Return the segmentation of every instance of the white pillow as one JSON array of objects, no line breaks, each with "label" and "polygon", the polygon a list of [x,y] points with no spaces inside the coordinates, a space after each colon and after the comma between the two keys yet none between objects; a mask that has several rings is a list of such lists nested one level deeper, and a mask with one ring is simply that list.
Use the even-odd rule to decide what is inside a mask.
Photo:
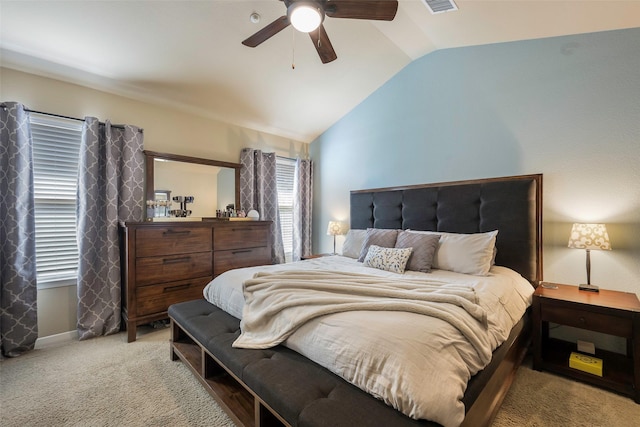
[{"label": "white pillow", "polygon": [[436,234],[440,235],[439,245],[435,255],[432,267],[434,268],[452,271],[465,274],[486,276],[491,268],[494,253],[496,238],[499,230],[483,233],[465,234],[441,232],[421,231],[417,231],[411,230],[413,233]]},{"label": "white pillow", "polygon": [[365,266],[371,267],[383,270],[402,274],[405,270],[405,267],[413,249],[411,248],[388,248],[375,245],[371,245],[363,262]]},{"label": "white pillow", "polygon": [[367,234],[366,230],[351,229],[353,230],[348,230],[342,249],[342,256],[358,259],[361,251]]}]

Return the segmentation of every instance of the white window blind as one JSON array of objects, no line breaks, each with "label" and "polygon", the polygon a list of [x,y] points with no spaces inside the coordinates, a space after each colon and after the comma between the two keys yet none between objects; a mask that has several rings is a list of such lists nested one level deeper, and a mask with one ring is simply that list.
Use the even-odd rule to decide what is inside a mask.
[{"label": "white window blind", "polygon": [[62,286],[76,283],[78,260],[78,252],[76,236],[76,201],[79,154],[82,129],[82,123],[74,120],[52,117],[31,113],[31,128],[33,140],[34,182],[36,240],[36,266],[38,287]]},{"label": "white window blind", "polygon": [[292,260],[293,250],[293,203],[294,199],[293,188],[295,168],[295,159],[281,157],[277,157],[276,162],[277,187],[278,193],[279,214],[280,218],[282,235],[286,261],[289,262]]}]

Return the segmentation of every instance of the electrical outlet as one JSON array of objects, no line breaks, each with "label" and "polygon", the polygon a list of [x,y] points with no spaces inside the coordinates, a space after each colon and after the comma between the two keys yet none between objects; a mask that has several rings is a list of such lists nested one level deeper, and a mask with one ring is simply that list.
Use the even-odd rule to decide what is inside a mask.
[{"label": "electrical outlet", "polygon": [[577,349],[579,352],[591,354],[595,354],[595,347],[594,343],[585,341],[577,340]]}]

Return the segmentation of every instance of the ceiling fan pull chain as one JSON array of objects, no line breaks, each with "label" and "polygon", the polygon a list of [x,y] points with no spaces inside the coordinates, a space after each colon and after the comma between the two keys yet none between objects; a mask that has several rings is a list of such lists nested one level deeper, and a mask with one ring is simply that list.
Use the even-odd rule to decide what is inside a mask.
[{"label": "ceiling fan pull chain", "polygon": [[292,69],[295,69],[295,29],[294,31],[292,27]]}]

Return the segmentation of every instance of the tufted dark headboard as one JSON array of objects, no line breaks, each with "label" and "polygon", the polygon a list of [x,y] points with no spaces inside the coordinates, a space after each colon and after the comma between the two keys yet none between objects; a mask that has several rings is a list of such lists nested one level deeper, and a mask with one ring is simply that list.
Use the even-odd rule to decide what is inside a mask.
[{"label": "tufted dark headboard", "polygon": [[499,229],[496,243],[497,251],[496,264],[508,267],[518,272],[536,286],[542,279],[542,174],[506,177],[365,190],[350,191],[350,220],[352,229],[380,228],[391,229],[407,229],[465,233],[485,232]]}]

